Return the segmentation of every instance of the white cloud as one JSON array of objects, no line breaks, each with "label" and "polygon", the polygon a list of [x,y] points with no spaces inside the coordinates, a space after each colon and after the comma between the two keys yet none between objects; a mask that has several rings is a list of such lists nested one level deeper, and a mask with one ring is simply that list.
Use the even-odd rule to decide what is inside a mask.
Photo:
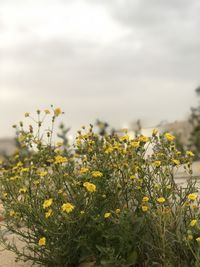
[{"label": "white cloud", "polygon": [[163,119],[171,120],[184,118],[191,106],[196,104],[194,90],[199,81],[200,58],[200,25],[198,0],[174,0],[165,1],[123,0],[36,0],[0,1],[0,60],[0,90],[1,114],[5,114],[11,119],[3,118],[1,128],[6,129],[3,125],[12,119],[20,118],[23,112],[47,107],[51,104],[62,107],[69,115],[69,124],[77,127],[83,123],[88,123],[97,117],[107,120],[112,124],[120,126],[125,121],[129,121],[141,118],[156,123]]},{"label": "white cloud", "polygon": [[115,21],[109,16],[108,11],[104,6],[99,7],[94,5],[90,5],[83,1],[74,1],[67,5],[52,0],[48,5],[45,1],[37,2],[33,2],[23,2],[20,4],[14,5],[6,4],[1,7],[0,16],[1,14],[1,20],[4,26],[4,30],[2,30],[0,34],[1,40],[0,47],[9,46],[14,46],[27,43],[31,43],[36,38],[43,41],[64,38],[72,41],[93,42],[97,44],[107,44],[123,37],[130,32],[128,29]]},{"label": "white cloud", "polygon": [[20,90],[15,88],[9,89],[11,88],[2,88],[1,86],[0,91],[0,102],[1,106],[3,104],[15,103],[15,102],[20,100],[20,97],[21,99],[23,95],[23,91]]}]

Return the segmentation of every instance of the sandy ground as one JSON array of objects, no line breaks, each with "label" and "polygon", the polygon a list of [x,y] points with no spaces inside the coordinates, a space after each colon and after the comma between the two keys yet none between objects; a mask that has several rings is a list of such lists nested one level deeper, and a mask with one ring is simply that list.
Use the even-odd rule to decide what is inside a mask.
[{"label": "sandy ground", "polygon": [[[11,252],[6,250],[2,251],[2,247],[0,245],[0,267],[30,267],[32,266],[31,263],[15,262],[15,254]],[[94,265],[91,263],[84,263],[86,264],[82,264],[78,267],[91,267]]]},{"label": "sandy ground", "polygon": [[1,251],[0,254],[0,267],[30,267],[31,265],[31,264],[20,262],[15,262],[15,256],[12,252],[6,251]]},{"label": "sandy ground", "polygon": [[[16,262],[15,261],[15,254],[11,252],[6,250],[0,245],[0,267],[30,267],[31,265],[30,263]],[[12,240],[13,236],[11,235],[9,235],[8,238],[8,240]],[[18,242],[15,243],[18,244],[20,247],[20,243]]]},{"label": "sandy ground", "polygon": [[[15,262],[15,255],[14,253],[3,249],[3,248],[0,244],[0,267],[30,267],[32,266],[31,263],[27,262],[26,263],[22,262]],[[85,263],[83,264],[82,264],[78,267],[92,267],[93,265],[93,263]],[[15,242],[16,244],[19,248],[22,247],[22,243],[16,240],[15,238]],[[13,239],[13,235],[8,235],[8,240],[12,240]],[[37,266],[39,267],[38,264]],[[35,264],[34,266],[36,266]]]}]

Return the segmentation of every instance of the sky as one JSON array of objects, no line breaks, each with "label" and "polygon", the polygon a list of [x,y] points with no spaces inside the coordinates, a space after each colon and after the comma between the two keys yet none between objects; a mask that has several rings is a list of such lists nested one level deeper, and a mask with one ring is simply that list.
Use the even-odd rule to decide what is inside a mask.
[{"label": "sky", "polygon": [[198,105],[194,90],[200,83],[200,0],[60,0],[0,0],[0,137],[10,136],[14,134],[11,125],[23,119],[24,112],[33,112],[38,109],[48,108],[52,104],[56,107],[60,106],[65,113],[63,117],[65,124],[75,130],[86,124],[92,123],[98,118],[107,122],[114,127],[123,127],[141,118],[144,127],[155,126],[161,121],[185,120],[190,113],[191,106]]}]

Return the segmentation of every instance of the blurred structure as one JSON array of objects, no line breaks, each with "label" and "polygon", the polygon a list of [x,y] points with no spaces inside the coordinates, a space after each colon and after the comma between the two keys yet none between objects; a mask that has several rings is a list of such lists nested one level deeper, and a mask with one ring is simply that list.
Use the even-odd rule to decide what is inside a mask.
[{"label": "blurred structure", "polygon": [[158,126],[159,129],[164,132],[170,132],[174,134],[179,138],[180,142],[184,144],[184,145],[188,144],[190,136],[192,129],[192,125],[188,122],[190,121],[186,120],[184,121],[175,121],[170,123],[166,123],[162,125],[162,124]]},{"label": "blurred structure", "polygon": [[16,147],[16,140],[13,138],[1,138],[0,141],[0,157],[5,155],[9,155],[13,153],[15,151]]},{"label": "blurred structure", "polygon": [[181,121],[177,121],[177,120],[173,122],[162,121],[161,123],[153,127],[148,127],[146,128],[142,126],[142,122],[139,120],[138,119],[135,123],[131,123],[130,126],[129,130],[131,134],[137,136],[138,134],[142,134],[147,136],[151,136],[153,128],[154,129],[155,128],[159,130],[161,132],[169,132],[174,134],[179,140],[182,144],[187,145],[189,141],[190,135],[192,130],[192,126],[188,120]]}]

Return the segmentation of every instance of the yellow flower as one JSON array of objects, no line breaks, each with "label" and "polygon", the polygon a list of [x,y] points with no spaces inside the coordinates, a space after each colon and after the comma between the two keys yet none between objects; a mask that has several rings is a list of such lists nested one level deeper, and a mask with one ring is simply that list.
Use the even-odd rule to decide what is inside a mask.
[{"label": "yellow flower", "polygon": [[96,190],[96,185],[95,185],[92,183],[88,182],[84,182],[83,186],[87,189],[87,191],[91,192],[95,192]]},{"label": "yellow flower", "polygon": [[55,158],[55,162],[54,160],[55,164],[65,163],[69,160],[65,157],[60,156],[62,155],[57,155]]},{"label": "yellow flower", "polygon": [[23,165],[23,163],[22,162],[18,162],[16,166],[18,168],[22,167]]},{"label": "yellow flower", "polygon": [[142,201],[144,202],[148,202],[149,200],[150,199],[146,196],[144,197],[143,197]]},{"label": "yellow flower", "polygon": [[131,147],[136,148],[138,148],[140,146],[140,142],[138,141],[132,141],[131,143]]},{"label": "yellow flower", "polygon": [[50,111],[47,109],[44,110],[45,114],[50,114]]},{"label": "yellow flower", "polygon": [[175,159],[172,159],[172,162],[176,165],[180,165],[180,161]]},{"label": "yellow flower", "polygon": [[96,178],[97,177],[102,177],[103,175],[104,174],[99,171],[93,171],[92,174],[92,176]]},{"label": "yellow flower", "polygon": [[56,145],[58,147],[62,147],[63,146],[63,142],[57,142]]},{"label": "yellow flower", "polygon": [[65,212],[70,213],[74,210],[75,206],[68,202],[69,203],[64,203],[61,207],[62,211]]},{"label": "yellow flower", "polygon": [[82,215],[85,214],[85,211],[81,210],[83,211],[80,211],[81,216]]},{"label": "yellow flower", "polygon": [[56,116],[60,116],[58,115],[62,114],[62,110],[60,108],[56,108],[55,110],[54,108],[54,115]]},{"label": "yellow flower", "polygon": [[194,219],[190,222],[190,226],[193,227],[197,225],[198,221],[195,219]]},{"label": "yellow flower", "polygon": [[193,239],[193,235],[189,234],[187,237],[188,240],[192,240]]},{"label": "yellow flower", "polygon": [[167,140],[170,141],[174,141],[175,140],[175,136],[173,136],[173,135],[169,133],[165,133],[165,135],[164,135]]},{"label": "yellow flower", "polygon": [[194,193],[192,193],[187,196],[188,199],[193,201],[197,199],[198,195]]},{"label": "yellow flower", "polygon": [[120,209],[117,209],[115,210],[116,214],[120,213]]},{"label": "yellow flower", "polygon": [[39,246],[45,246],[46,244],[46,239],[47,238],[44,237],[40,238],[38,242]]},{"label": "yellow flower", "polygon": [[28,172],[29,170],[29,168],[23,168],[22,167],[21,172]]},{"label": "yellow flower", "polygon": [[47,218],[51,216],[53,212],[52,209],[50,209],[46,212],[45,213],[45,218]]},{"label": "yellow flower", "polygon": [[111,213],[110,212],[106,212],[104,215],[104,219],[105,217],[106,219],[110,217],[111,215]]},{"label": "yellow flower", "polygon": [[162,204],[163,203],[166,201],[164,197],[159,197],[158,199],[157,197],[157,202]]},{"label": "yellow flower", "polygon": [[119,139],[121,142],[126,141],[130,140],[129,139],[129,136],[128,135],[124,135],[124,136],[119,137]]},{"label": "yellow flower", "polygon": [[142,211],[145,212],[149,211],[148,210],[148,206],[143,205],[142,207]]},{"label": "yellow flower", "polygon": [[4,198],[7,198],[8,194],[7,192],[4,192],[3,195]]},{"label": "yellow flower", "polygon": [[16,181],[14,180],[20,179],[20,177],[16,175],[17,176],[10,177],[11,182],[12,181]]},{"label": "yellow flower", "polygon": [[32,183],[37,186],[38,184],[39,186],[40,182],[41,181],[37,180]]},{"label": "yellow flower", "polygon": [[156,136],[158,132],[158,129],[153,129],[152,134],[152,136]]},{"label": "yellow flower", "polygon": [[26,137],[25,135],[21,134],[18,136],[18,140],[21,144],[22,143],[25,141]]},{"label": "yellow flower", "polygon": [[131,179],[133,180],[137,177],[135,175],[131,175],[130,178]]},{"label": "yellow flower", "polygon": [[189,207],[190,206],[190,202],[189,204],[187,201],[183,203],[183,207]]},{"label": "yellow flower", "polygon": [[14,217],[16,214],[17,213],[13,210],[12,209],[9,213],[10,217]]},{"label": "yellow flower", "polygon": [[200,237],[197,237],[196,240],[199,244],[200,241]]},{"label": "yellow flower", "polygon": [[162,161],[157,161],[159,160],[155,161],[154,160],[153,165],[158,168],[159,166],[160,168],[161,162]]},{"label": "yellow flower", "polygon": [[192,151],[188,151],[185,153],[189,156],[194,157],[195,155]]},{"label": "yellow flower", "polygon": [[193,209],[197,209],[198,207],[198,205],[194,204],[192,206]]},{"label": "yellow flower", "polygon": [[112,153],[114,149],[112,147],[108,147],[105,151],[106,154],[108,154]]},{"label": "yellow flower", "polygon": [[79,172],[80,174],[84,174],[88,172],[90,170],[88,168],[82,167]]},{"label": "yellow flower", "polygon": [[19,189],[19,193],[26,193],[27,192],[27,188],[25,187]]},{"label": "yellow flower", "polygon": [[48,173],[47,171],[41,171],[37,173],[39,174],[38,175],[41,177],[45,177]]},{"label": "yellow flower", "polygon": [[27,111],[24,115],[25,117],[29,117],[30,115],[29,111],[28,113]]},{"label": "yellow flower", "polygon": [[139,137],[139,141],[140,141],[145,143],[149,141],[149,138],[146,136],[142,135]]},{"label": "yellow flower", "polygon": [[55,161],[52,159],[47,159],[47,162],[52,163]]},{"label": "yellow flower", "polygon": [[45,209],[51,206],[53,202],[53,199],[51,198],[46,200],[45,200],[43,204],[43,209]]}]

